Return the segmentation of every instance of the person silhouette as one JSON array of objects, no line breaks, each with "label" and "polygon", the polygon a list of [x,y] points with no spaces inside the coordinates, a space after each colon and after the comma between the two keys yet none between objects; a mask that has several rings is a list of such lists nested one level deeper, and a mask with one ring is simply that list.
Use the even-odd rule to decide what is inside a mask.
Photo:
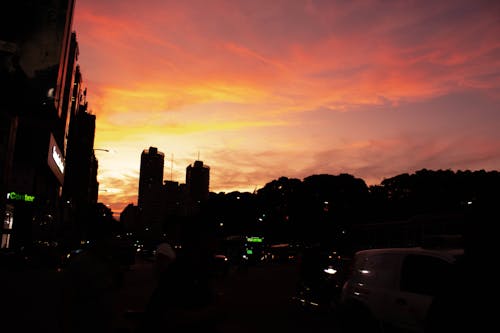
[{"label": "person silhouette", "polygon": [[151,295],[145,309],[143,317],[137,329],[137,332],[150,332],[156,328],[164,326],[165,318],[172,309],[176,298],[178,298],[178,270],[174,264],[177,259],[177,255],[170,244],[166,242],[162,242],[157,247],[155,253],[155,261],[153,267],[156,286]]},{"label": "person silhouette", "polygon": [[120,285],[117,273],[119,269],[112,256],[111,245],[111,236],[106,234],[98,234],[90,240],[90,247],[72,258],[65,271],[64,285],[65,291],[65,311],[63,327],[70,332],[87,332],[95,330],[104,331],[111,330],[114,324],[114,304],[116,293]]},{"label": "person silhouette", "polygon": [[216,314],[213,289],[211,283],[211,253],[206,243],[194,234],[186,232],[182,244],[182,248],[174,251],[169,243],[160,243],[156,250],[155,270],[157,279],[157,284],[147,304],[143,318],[137,332],[150,332],[159,327],[165,331],[180,332],[189,332],[201,330],[207,331],[214,328],[214,321]]}]

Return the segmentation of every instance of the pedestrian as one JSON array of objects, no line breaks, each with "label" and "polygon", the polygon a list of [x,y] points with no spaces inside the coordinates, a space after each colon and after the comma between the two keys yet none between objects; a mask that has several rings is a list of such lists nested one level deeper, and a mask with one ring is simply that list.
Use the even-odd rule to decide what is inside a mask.
[{"label": "pedestrian", "polygon": [[64,272],[64,307],[63,326],[65,332],[111,331],[115,318],[114,308],[115,296],[120,286],[119,273],[119,268],[112,256],[111,241],[111,235],[104,232],[98,232],[91,238],[89,247],[78,254],[71,255],[69,264]]},{"label": "pedestrian", "polygon": [[190,332],[200,330],[209,331],[214,328],[214,323],[217,312],[215,307],[210,268],[211,260],[210,253],[199,238],[193,239],[190,234],[189,239],[184,239],[182,250],[174,251],[169,243],[162,243],[157,247],[156,254],[155,269],[157,280],[157,284],[146,307],[142,321],[137,332],[151,332],[156,329],[173,332]]},{"label": "pedestrian", "polygon": [[152,332],[155,328],[164,326],[165,318],[172,309],[176,298],[178,298],[177,292],[178,290],[177,284],[178,274],[174,265],[177,258],[177,254],[169,243],[163,242],[157,246],[155,253],[155,259],[153,267],[156,286],[151,295],[145,309],[144,315],[137,330],[139,332]]}]

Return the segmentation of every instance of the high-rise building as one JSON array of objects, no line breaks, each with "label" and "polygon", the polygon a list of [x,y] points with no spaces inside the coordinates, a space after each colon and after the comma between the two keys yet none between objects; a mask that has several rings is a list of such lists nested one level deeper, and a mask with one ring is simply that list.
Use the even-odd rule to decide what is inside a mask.
[{"label": "high-rise building", "polygon": [[178,215],[181,207],[181,194],[180,190],[179,183],[174,181],[170,181],[166,180],[168,181],[164,181],[163,192],[164,197],[163,202],[164,200],[165,210],[166,216],[173,216]]},{"label": "high-rise building", "polygon": [[162,192],[163,186],[164,158],[164,153],[160,152],[156,147],[149,147],[149,149],[144,149],[141,155],[140,175],[139,182],[138,204],[141,222],[146,226],[157,224],[162,222],[163,214]]},{"label": "high-rise building", "polygon": [[163,183],[164,161],[164,153],[160,152],[156,147],[151,147],[148,149],[144,149],[141,155],[140,174],[139,182],[138,205],[141,208],[144,204],[147,195],[152,189],[158,187],[160,189]]},{"label": "high-rise building", "polygon": [[202,161],[196,160],[193,165],[189,165],[186,169],[186,185],[188,190],[190,202],[195,205],[200,203],[208,199],[209,195],[209,185],[210,169],[208,165],[204,165]]}]

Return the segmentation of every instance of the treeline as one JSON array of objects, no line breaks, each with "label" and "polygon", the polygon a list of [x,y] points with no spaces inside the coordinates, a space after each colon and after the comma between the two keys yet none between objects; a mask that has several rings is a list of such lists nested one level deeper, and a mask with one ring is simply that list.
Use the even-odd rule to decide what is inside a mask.
[{"label": "treeline", "polygon": [[[364,180],[348,174],[331,175],[327,174],[312,175],[302,180],[284,177],[271,181],[254,193],[243,192],[212,193],[202,209],[202,214],[220,234],[233,234],[252,233],[265,235],[271,239],[282,240],[296,239],[303,240],[312,240],[324,237],[340,237],[357,225],[384,223],[411,219],[416,216],[446,214],[461,214],[473,209],[480,211],[485,218],[500,199],[500,173],[496,171],[473,171],[431,170],[423,169],[411,174],[405,173],[383,180],[379,185],[367,186]],[[489,210],[482,212],[487,206]]]}]

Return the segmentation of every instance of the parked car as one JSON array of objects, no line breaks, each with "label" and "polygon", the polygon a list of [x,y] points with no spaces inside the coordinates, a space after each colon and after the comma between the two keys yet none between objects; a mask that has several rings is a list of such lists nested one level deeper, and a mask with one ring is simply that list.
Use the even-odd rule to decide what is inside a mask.
[{"label": "parked car", "polygon": [[304,249],[300,257],[299,264],[300,271],[296,294],[293,298],[300,306],[309,309],[329,312],[335,309],[339,301],[340,294],[350,266],[351,260],[351,256],[342,255],[338,253],[333,249],[316,247],[310,247]]},{"label": "parked car", "polygon": [[340,302],[341,318],[345,331],[360,331],[368,329],[372,331],[389,331],[424,332],[426,325],[426,317],[434,296],[451,280],[458,277],[453,276],[453,266],[463,254],[463,249],[427,249],[419,248],[387,248],[363,250],[355,253],[353,260],[351,275],[343,285]]}]

